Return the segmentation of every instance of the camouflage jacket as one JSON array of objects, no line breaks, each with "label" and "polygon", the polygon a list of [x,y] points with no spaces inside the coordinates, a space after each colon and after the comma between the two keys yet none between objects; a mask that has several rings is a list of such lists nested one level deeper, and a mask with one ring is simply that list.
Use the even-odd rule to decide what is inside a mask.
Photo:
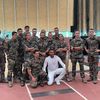
[{"label": "camouflage jacket", "polygon": [[[66,48],[67,50],[67,43],[63,41],[64,42],[59,42],[61,41],[57,42],[57,49],[62,48]],[[57,55],[63,60],[65,60],[66,56],[66,51],[59,51],[58,53],[57,51]]]},{"label": "camouflage jacket", "polygon": [[76,47],[80,47],[82,49],[78,50],[72,50],[71,53],[71,57],[74,58],[82,58],[83,56],[84,44],[83,38],[82,40],[81,38],[75,39],[76,38],[72,39],[70,43],[71,47],[72,48]]},{"label": "camouflage jacket", "polygon": [[86,48],[90,51],[87,53],[93,55],[98,54],[96,51],[98,48],[99,50],[100,40],[95,37],[91,38],[87,38],[86,41]]},{"label": "camouflage jacket", "polygon": [[31,71],[34,77],[35,76],[39,75],[39,73],[40,73],[42,69],[43,63],[44,60],[40,58],[38,59],[32,58],[29,63],[28,61],[25,66],[30,69],[31,69]]},{"label": "camouflage jacket", "polygon": [[8,59],[16,60],[18,56],[18,50],[19,44],[17,39],[15,40],[10,39],[12,40],[8,41]]}]

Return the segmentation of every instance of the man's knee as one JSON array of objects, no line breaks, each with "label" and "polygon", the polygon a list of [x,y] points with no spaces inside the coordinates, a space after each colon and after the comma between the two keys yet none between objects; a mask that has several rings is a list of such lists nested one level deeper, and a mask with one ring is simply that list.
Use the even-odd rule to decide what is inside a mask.
[{"label": "man's knee", "polygon": [[30,85],[32,88],[36,88],[38,86],[37,82],[34,82],[32,81],[31,80]]}]

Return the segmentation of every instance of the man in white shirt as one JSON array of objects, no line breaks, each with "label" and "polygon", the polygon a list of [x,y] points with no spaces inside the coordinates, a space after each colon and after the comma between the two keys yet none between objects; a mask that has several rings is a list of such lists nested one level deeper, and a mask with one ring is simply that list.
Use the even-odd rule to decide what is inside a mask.
[{"label": "man in white shirt", "polygon": [[[47,67],[48,75],[48,85],[52,85],[54,81],[55,82],[56,82],[57,85],[60,85],[60,81],[64,76],[66,73],[66,66],[65,65],[60,58],[56,55],[55,54],[55,50],[54,49],[50,49],[49,52],[49,56],[45,58],[43,69],[43,71],[47,72],[46,71],[46,67]],[[62,68],[59,68],[59,64],[61,64]],[[56,78],[54,77],[57,76]]]}]

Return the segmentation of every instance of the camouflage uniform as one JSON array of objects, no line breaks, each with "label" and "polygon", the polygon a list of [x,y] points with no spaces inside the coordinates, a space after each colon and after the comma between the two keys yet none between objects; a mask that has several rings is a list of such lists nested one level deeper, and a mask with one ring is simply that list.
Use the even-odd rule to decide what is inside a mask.
[{"label": "camouflage uniform", "polygon": [[[37,45],[35,41],[32,42],[31,40],[29,41],[25,40],[23,43],[24,47],[25,50],[26,47],[31,48],[38,49]],[[23,50],[25,51],[24,54],[24,61],[30,60],[32,56],[32,52]]]},{"label": "camouflage uniform", "polygon": [[88,50],[88,59],[90,71],[90,78],[95,81],[96,79],[97,81],[98,67],[99,53],[96,52],[97,49],[99,49],[100,41],[100,40],[95,37],[91,38],[87,38],[86,41],[86,46]]},{"label": "camouflage uniform", "polygon": [[38,48],[35,41],[32,42],[31,40],[29,41],[25,40],[23,43],[24,47],[24,62],[22,66],[23,72],[24,80],[28,80],[29,79],[27,71],[25,67],[24,66],[25,64],[33,58],[32,52],[29,51],[25,51],[25,49],[26,47],[31,48],[38,49]]},{"label": "camouflage uniform", "polygon": [[39,38],[37,36],[33,36],[35,37],[32,37],[31,41],[34,42],[35,40],[36,43],[39,42]]},{"label": "camouflage uniform", "polygon": [[[71,40],[71,48],[73,48],[72,52],[71,50],[71,56],[70,54],[72,65],[72,76],[75,77],[76,75],[76,63],[79,62],[80,68],[80,72],[81,78],[85,78],[84,69],[83,62],[84,60],[83,55],[84,43],[82,39],[81,38],[75,39],[75,38]],[[74,50],[74,47],[79,47],[82,49],[80,50]]]},{"label": "camouflage uniform", "polygon": [[47,49],[54,48],[56,49],[57,47],[55,40],[51,39],[48,39],[47,42]]},{"label": "camouflage uniform", "polygon": [[[24,65],[27,69],[31,69],[31,72],[34,78],[35,77],[36,78],[36,82],[32,82],[32,80],[30,80],[30,84],[32,88],[33,86],[33,88],[38,86],[36,85],[42,84],[46,76],[45,72],[43,71],[42,70],[43,63],[43,59],[39,58],[39,59],[32,58],[30,62],[28,62]],[[30,77],[30,79],[31,79],[31,78]]]},{"label": "camouflage uniform", "polygon": [[3,82],[5,78],[4,71],[5,73],[5,64],[6,60],[5,57],[4,48],[1,40],[0,42],[0,82]]},{"label": "camouflage uniform", "polygon": [[40,52],[45,52],[47,49],[47,42],[45,38],[44,40],[40,38],[38,44],[38,48]]},{"label": "camouflage uniform", "polygon": [[17,39],[15,40],[10,40],[8,43],[8,81],[12,81],[12,72],[14,74],[14,78],[17,77],[17,72],[18,74],[17,67],[18,64],[17,64],[18,50],[19,44]]},{"label": "camouflage uniform", "polygon": [[[57,55],[61,58],[61,60],[65,62],[66,58],[66,50],[65,52],[63,51],[59,51],[58,53],[57,51]],[[59,41],[57,44],[57,49],[62,48],[66,48],[67,50],[67,45],[64,41],[62,42]]]},{"label": "camouflage uniform", "polygon": [[22,34],[21,36],[18,36],[17,39],[19,44],[18,49],[18,53],[17,62],[18,66],[17,64],[18,70],[17,68],[18,71],[18,75],[17,73],[18,76],[17,77],[21,80],[19,81],[24,81],[23,75],[22,72],[22,65],[24,62],[24,47],[23,43],[24,39]]}]

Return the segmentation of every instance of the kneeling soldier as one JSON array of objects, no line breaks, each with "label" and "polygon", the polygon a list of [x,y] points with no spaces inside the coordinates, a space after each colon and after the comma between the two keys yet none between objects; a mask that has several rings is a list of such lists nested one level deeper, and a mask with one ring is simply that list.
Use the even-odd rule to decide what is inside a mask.
[{"label": "kneeling soldier", "polygon": [[44,86],[44,80],[46,76],[46,73],[43,71],[42,70],[43,61],[40,57],[39,51],[37,50],[35,50],[34,53],[34,58],[32,58],[30,62],[27,62],[25,66],[27,67],[28,72],[30,79],[30,85],[32,88],[36,88],[38,85],[43,86]]}]

